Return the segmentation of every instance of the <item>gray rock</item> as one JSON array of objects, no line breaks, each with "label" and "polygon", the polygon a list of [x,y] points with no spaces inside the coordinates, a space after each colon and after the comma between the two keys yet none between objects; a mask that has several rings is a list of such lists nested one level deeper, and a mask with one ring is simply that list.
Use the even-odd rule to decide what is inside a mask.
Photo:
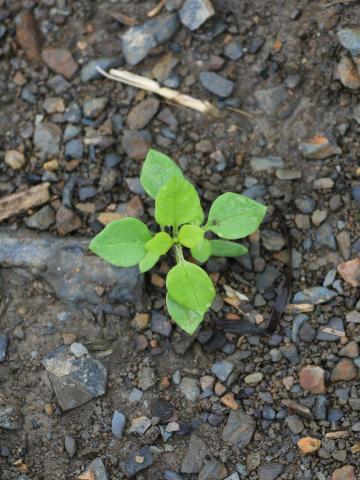
[{"label": "gray rock", "polygon": [[225,478],[224,480],[240,480],[239,474],[236,472],[233,473],[233,474]]},{"label": "gray rock", "polygon": [[190,474],[199,473],[202,467],[206,456],[209,452],[208,448],[201,438],[194,434],[192,434],[190,438],[189,446],[185,455],[182,461],[181,468],[182,473]]},{"label": "gray rock", "polygon": [[359,203],[360,203],[360,185],[359,185],[352,187],[352,196],[355,201]]},{"label": "gray rock", "polygon": [[79,198],[81,202],[85,202],[85,201],[95,197],[97,194],[97,189],[94,187],[83,187],[79,189]]},{"label": "gray rock", "polygon": [[[144,299],[143,294],[143,280],[138,272],[137,268],[120,269],[107,264],[99,258],[88,253],[89,239],[82,239],[60,238],[43,234],[39,235],[29,230],[25,229],[14,232],[4,228],[0,228],[0,264],[5,267],[19,267],[25,269],[36,277],[41,277],[51,286],[59,298],[70,303],[76,302],[94,305],[101,305],[111,312],[111,305],[126,302],[142,304]],[[99,285],[109,291],[108,306],[105,301],[105,297],[98,297],[93,293]]]},{"label": "gray rock", "polygon": [[117,438],[122,438],[124,429],[125,428],[126,420],[125,416],[120,412],[116,409],[113,414],[112,421],[112,434]]},{"label": "gray rock", "polygon": [[213,6],[210,0],[185,0],[183,5],[179,12],[181,23],[187,27],[192,31],[198,29],[204,22],[215,14]]},{"label": "gray rock", "polygon": [[319,245],[324,246],[334,251],[336,251],[336,242],[332,226],[326,223],[324,223],[318,228],[316,236],[316,241]]},{"label": "gray rock", "polygon": [[354,310],[349,312],[346,315],[346,321],[350,323],[360,323],[360,313]]},{"label": "gray rock", "polygon": [[140,390],[136,388],[133,388],[130,393],[129,396],[129,402],[132,403],[139,402],[141,399],[143,395],[143,392]]},{"label": "gray rock", "polygon": [[220,380],[223,382],[225,382],[231,373],[234,367],[235,366],[231,363],[225,360],[221,361],[218,361],[214,363],[211,369],[212,373]]},{"label": "gray rock", "polygon": [[152,454],[148,446],[144,446],[139,450],[131,453],[126,461],[120,463],[121,468],[124,473],[128,478],[132,478],[136,476],[140,472],[150,467],[153,463],[153,459]]},{"label": "gray rock", "polygon": [[292,325],[292,333],[291,337],[293,342],[296,343],[298,339],[298,333],[301,328],[303,324],[309,320],[308,316],[304,314],[300,314],[295,317],[293,322]]},{"label": "gray rock", "polygon": [[115,68],[121,65],[121,61],[117,58],[111,57],[102,57],[91,61],[81,68],[81,80],[84,82],[95,79],[101,78],[101,74],[97,71],[96,67],[98,66],[102,69],[106,71],[111,68]]},{"label": "gray rock", "polygon": [[335,291],[320,286],[318,287],[312,287],[305,289],[301,292],[296,293],[293,299],[293,302],[298,304],[309,303],[315,305],[327,302],[338,295]]},{"label": "gray rock", "polygon": [[70,346],[70,350],[72,354],[79,358],[85,355],[88,355],[89,353],[86,347],[81,343],[77,342],[73,342]]},{"label": "gray rock", "polygon": [[287,344],[286,345],[282,345],[279,349],[283,356],[290,362],[294,365],[299,363],[300,361],[297,350],[296,345],[292,344]]},{"label": "gray rock", "polygon": [[144,160],[150,147],[151,143],[151,136],[148,131],[125,131],[123,137],[122,142],[122,146],[126,153],[131,159],[138,160]]},{"label": "gray rock", "polygon": [[89,118],[95,118],[106,108],[108,101],[108,97],[102,96],[104,97],[93,98],[85,101],[83,105],[83,107],[84,115]]},{"label": "gray rock", "polygon": [[180,387],[179,387],[181,392],[189,402],[195,402],[200,394],[200,391],[197,380],[193,378],[188,377],[184,377],[181,382]]},{"label": "gray rock", "polygon": [[231,410],[227,423],[223,431],[222,437],[224,441],[234,445],[238,448],[241,449],[245,448],[250,442],[254,434],[256,425],[253,418],[239,410]]},{"label": "gray rock", "polygon": [[144,416],[134,418],[131,423],[131,425],[129,429],[129,433],[137,433],[138,435],[142,435],[150,428],[151,424],[151,423],[150,419]]},{"label": "gray rock", "polygon": [[164,480],[183,480],[183,477],[176,472],[171,471],[167,470],[164,473]]},{"label": "gray rock", "polygon": [[84,357],[78,358],[71,354],[69,347],[61,346],[46,356],[42,362],[48,374],[59,404],[63,411],[67,411],[80,406],[95,398],[104,395],[106,390],[107,372],[105,367],[97,360],[90,357]]},{"label": "gray rock", "polygon": [[323,284],[324,287],[328,287],[332,285],[335,279],[337,272],[336,268],[328,271],[325,277]]},{"label": "gray rock", "polygon": [[74,123],[79,123],[81,119],[82,113],[80,106],[75,102],[71,102],[67,108],[66,109],[64,114],[64,118],[67,122]]},{"label": "gray rock", "polygon": [[228,97],[233,92],[234,86],[233,82],[213,72],[201,72],[199,76],[201,83],[207,90],[216,95],[222,97]]},{"label": "gray rock", "polygon": [[318,395],[316,398],[314,406],[312,409],[315,419],[319,421],[326,420],[327,414],[327,408],[330,402],[329,401],[325,395]]},{"label": "gray rock", "polygon": [[140,130],[144,128],[153,118],[156,114],[158,110],[160,103],[158,99],[154,97],[149,97],[136,105],[129,113],[127,119],[127,123],[131,131],[132,130]]},{"label": "gray rock", "polygon": [[92,472],[94,476],[94,480],[109,480],[105,467],[101,458],[95,458],[89,465],[86,471],[87,472]]},{"label": "gray rock", "polygon": [[283,102],[286,100],[287,94],[286,89],[282,85],[274,87],[255,91],[255,97],[258,103],[261,110],[270,115],[275,113]]},{"label": "gray rock", "polygon": [[46,205],[31,216],[24,219],[24,222],[26,226],[33,229],[46,230],[55,222],[55,213],[50,205]]},{"label": "gray rock", "polygon": [[57,124],[43,122],[36,125],[34,133],[34,144],[36,148],[46,155],[57,155],[59,152],[59,147],[61,139],[61,129]]},{"label": "gray rock", "polygon": [[285,421],[287,425],[293,434],[298,434],[302,432],[304,428],[304,425],[301,419],[296,415],[290,415],[285,418]]},{"label": "gray rock", "polygon": [[282,158],[277,156],[269,156],[265,157],[252,157],[250,160],[250,165],[253,171],[257,172],[262,171],[272,171],[272,170],[281,168],[284,166],[284,162]]},{"label": "gray rock", "polygon": [[65,92],[69,90],[70,86],[70,84],[65,78],[60,75],[56,75],[50,79],[47,83],[48,86],[53,90],[55,94],[60,94]]},{"label": "gray rock", "polygon": [[338,31],[337,35],[341,45],[350,52],[351,55],[355,57],[360,56],[360,28],[343,28]]},{"label": "gray rock", "polygon": [[147,390],[154,386],[156,383],[156,376],[154,370],[150,367],[142,366],[138,374],[138,381],[139,387],[143,390]]},{"label": "gray rock", "polygon": [[7,430],[18,430],[22,429],[23,425],[23,417],[20,411],[15,407],[11,405],[0,405],[0,428],[3,428]]},{"label": "gray rock", "polygon": [[65,156],[66,160],[73,159],[82,159],[84,150],[83,145],[81,141],[76,139],[73,139],[66,144],[65,149]]},{"label": "gray rock", "polygon": [[65,129],[64,131],[63,140],[64,142],[68,142],[69,141],[75,137],[80,133],[81,129],[80,127],[72,125],[68,125]]},{"label": "gray rock", "polygon": [[213,459],[206,463],[205,464],[201,470],[198,476],[198,480],[217,480],[223,478],[224,472],[226,472],[226,470],[223,464],[217,460]]},{"label": "gray rock", "polygon": [[0,336],[0,363],[4,362],[6,358],[8,346],[9,344],[9,337],[7,333],[1,333]]},{"label": "gray rock", "polygon": [[272,265],[267,265],[264,271],[258,274],[256,278],[256,285],[259,291],[263,292],[273,287],[275,281],[279,276],[280,275],[278,270]]},{"label": "gray rock", "polygon": [[265,42],[265,38],[258,36],[256,36],[252,38],[250,44],[248,48],[250,54],[254,55],[255,54],[261,49]]},{"label": "gray rock", "polygon": [[335,140],[332,136],[321,134],[322,141],[318,141],[317,136],[308,140],[304,141],[299,144],[299,151],[304,158],[317,160],[320,159],[324,159],[328,158],[332,156],[341,154],[342,152],[341,148],[337,145]]},{"label": "gray rock", "polygon": [[175,34],[179,27],[180,23],[177,13],[172,13],[168,14],[160,15],[153,19],[149,20],[142,25],[137,25],[132,27],[123,35],[122,42],[122,50],[127,63],[130,65],[135,65],[141,62],[153,48],[167,41]]},{"label": "gray rock", "polygon": [[76,443],[75,439],[71,436],[69,435],[65,435],[64,443],[65,449],[69,457],[72,458],[75,456],[76,452]]},{"label": "gray rock", "polygon": [[[330,319],[328,323],[327,322],[326,327],[334,329],[344,333],[344,328],[343,321],[342,319],[338,317],[333,317],[335,318]],[[317,340],[322,341],[340,341],[341,337],[328,333],[319,330],[317,334]]]},{"label": "gray rock", "polygon": [[281,180],[289,181],[301,178],[302,174],[301,170],[297,169],[289,169],[283,168],[285,169],[280,169],[276,170],[276,176]]},{"label": "gray rock", "polygon": [[301,212],[305,214],[309,214],[313,212],[316,206],[316,204],[314,200],[310,197],[300,197],[295,199],[295,203],[297,207],[300,211]]},{"label": "gray rock", "polygon": [[260,466],[258,470],[258,472],[259,480],[274,480],[276,479],[282,474],[284,466],[281,464],[274,463],[266,464]]},{"label": "gray rock", "polygon": [[228,58],[232,60],[237,60],[241,58],[244,54],[244,52],[241,43],[239,39],[236,39],[231,42],[225,46],[224,51],[224,55]]},{"label": "gray rock", "polygon": [[265,248],[269,251],[280,251],[284,247],[286,243],[285,239],[282,234],[272,230],[265,229],[261,231],[261,234],[262,242]]},{"label": "gray rock", "polygon": [[151,317],[151,330],[154,332],[166,337],[170,337],[172,330],[171,322],[170,322],[169,318],[163,315],[158,312],[154,312]]}]

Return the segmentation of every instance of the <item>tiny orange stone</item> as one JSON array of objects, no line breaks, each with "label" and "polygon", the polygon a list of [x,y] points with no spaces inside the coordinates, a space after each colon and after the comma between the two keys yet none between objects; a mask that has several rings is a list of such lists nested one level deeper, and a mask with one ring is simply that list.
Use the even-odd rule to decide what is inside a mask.
[{"label": "tiny orange stone", "polygon": [[311,437],[302,437],[297,443],[298,446],[302,455],[312,454],[319,450],[319,449],[321,445],[321,440]]},{"label": "tiny orange stone", "polygon": [[227,407],[233,410],[237,410],[240,408],[238,403],[236,401],[233,393],[230,392],[221,397],[220,402]]}]

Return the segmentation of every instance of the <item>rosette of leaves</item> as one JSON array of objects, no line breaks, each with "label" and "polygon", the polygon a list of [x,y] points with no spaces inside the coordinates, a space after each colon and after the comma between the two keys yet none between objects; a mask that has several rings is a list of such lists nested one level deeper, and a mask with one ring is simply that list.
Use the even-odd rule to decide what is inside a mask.
[{"label": "rosette of leaves", "polygon": [[[136,218],[128,217],[114,221],[105,227],[91,242],[90,247],[91,251],[110,263],[120,267],[130,267],[138,264],[141,273],[148,272],[171,248],[175,251],[176,265],[167,273],[166,284],[167,290],[166,301],[169,314],[178,325],[189,334],[193,334],[203,319],[206,312],[210,307],[215,297],[215,289],[212,281],[203,268],[184,257],[183,248],[190,249],[191,257],[199,263],[205,263],[210,256],[238,257],[248,252],[245,246],[233,241],[247,236],[257,230],[266,212],[265,206],[243,195],[230,192],[220,195],[212,204],[206,222],[199,196],[193,185],[186,179],[178,166],[167,156],[154,150],[150,150],[143,165],[140,180],[144,189],[155,201],[155,219],[160,228],[158,232],[150,231],[146,224]],[[207,232],[214,232],[220,239],[207,239]]]}]

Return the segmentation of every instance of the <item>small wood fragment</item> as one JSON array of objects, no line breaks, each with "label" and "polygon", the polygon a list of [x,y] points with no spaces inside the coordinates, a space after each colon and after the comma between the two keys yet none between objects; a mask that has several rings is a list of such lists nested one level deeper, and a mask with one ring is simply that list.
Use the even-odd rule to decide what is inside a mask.
[{"label": "small wood fragment", "polygon": [[160,0],[160,2],[152,9],[147,13],[147,17],[151,18],[156,16],[162,10],[166,3],[166,0]]},{"label": "small wood fragment", "polygon": [[42,183],[44,184],[37,185],[26,190],[12,194],[0,199],[0,222],[11,217],[15,216],[28,210],[31,208],[42,205],[48,202],[50,198],[49,189],[49,183]]},{"label": "small wood fragment", "polygon": [[332,439],[341,439],[346,438],[349,436],[349,432],[347,431],[330,431],[332,432],[328,432],[325,434],[325,438]]},{"label": "small wood fragment", "polygon": [[345,337],[345,332],[337,330],[333,328],[329,327],[320,327],[319,330],[325,333],[341,337]]},{"label": "small wood fragment", "polygon": [[286,306],[285,313],[288,314],[305,313],[309,313],[313,312],[315,308],[314,305],[310,304],[289,304]]}]

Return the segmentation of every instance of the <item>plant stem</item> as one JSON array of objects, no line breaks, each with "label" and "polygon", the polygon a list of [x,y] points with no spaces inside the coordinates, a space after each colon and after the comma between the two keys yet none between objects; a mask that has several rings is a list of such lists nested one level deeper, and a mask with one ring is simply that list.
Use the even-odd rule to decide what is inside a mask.
[{"label": "plant stem", "polygon": [[175,251],[176,259],[177,263],[180,263],[184,261],[184,259],[181,245],[179,244],[175,244]]}]

